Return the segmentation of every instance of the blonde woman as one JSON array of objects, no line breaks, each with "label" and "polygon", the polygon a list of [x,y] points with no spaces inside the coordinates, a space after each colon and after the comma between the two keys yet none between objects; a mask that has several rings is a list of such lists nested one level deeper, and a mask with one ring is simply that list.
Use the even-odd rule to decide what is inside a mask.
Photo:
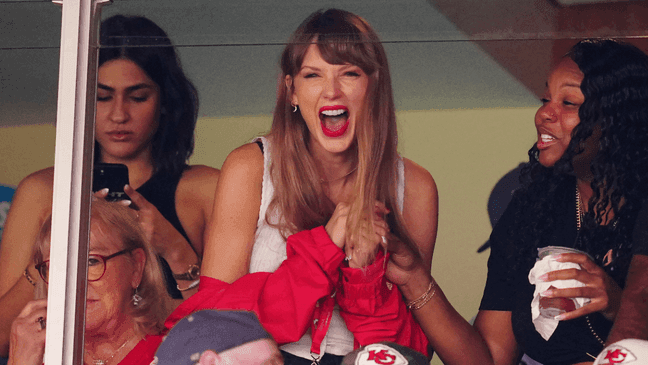
[{"label": "blonde woman", "polygon": [[[429,270],[437,231],[437,192],[433,178],[425,169],[397,154],[397,130],[389,69],[385,52],[376,33],[365,20],[347,11],[332,9],[313,13],[296,30],[283,52],[276,107],[271,133],[233,151],[224,163],[216,193],[212,219],[207,229],[202,275],[231,283],[250,272],[274,272],[286,258],[286,236],[324,225],[328,238],[343,248],[350,268],[363,268],[372,265],[381,245],[388,243],[389,232],[419,253]],[[312,363],[311,353],[326,354],[319,360],[338,364],[344,355],[353,350],[354,338],[336,308],[331,307],[330,313],[319,309],[310,331],[297,342],[281,346],[287,364]]]}]

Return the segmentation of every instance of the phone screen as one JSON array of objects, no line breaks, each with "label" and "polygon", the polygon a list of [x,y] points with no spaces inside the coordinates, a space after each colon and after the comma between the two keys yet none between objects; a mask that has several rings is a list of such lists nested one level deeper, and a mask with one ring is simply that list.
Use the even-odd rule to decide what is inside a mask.
[{"label": "phone screen", "polygon": [[120,164],[97,163],[94,167],[93,172],[93,184],[92,188],[93,192],[106,188],[109,188],[109,193],[105,200],[112,201],[128,199],[130,198],[124,193],[124,186],[129,183],[128,169],[126,165]]}]

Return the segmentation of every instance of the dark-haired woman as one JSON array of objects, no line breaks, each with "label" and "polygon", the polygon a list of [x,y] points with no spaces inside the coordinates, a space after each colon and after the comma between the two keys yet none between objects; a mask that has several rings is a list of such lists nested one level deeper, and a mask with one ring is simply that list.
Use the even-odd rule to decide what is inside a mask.
[{"label": "dark-haired woman", "polygon": [[[602,349],[617,315],[631,259],[648,255],[648,215],[639,211],[647,208],[643,201],[648,195],[648,57],[636,47],[611,40],[586,40],[578,43],[553,69],[548,79],[541,106],[535,117],[538,140],[529,153],[530,159],[522,173],[524,185],[516,194],[492,233],[488,277],[479,313],[474,324],[490,351],[491,359],[482,359],[483,363],[517,364],[522,353],[545,365],[572,364],[591,364]],[[539,277],[539,281],[578,280],[583,287],[551,288],[539,294],[545,299],[562,302],[577,298],[586,298],[584,306],[559,315],[556,329],[546,341],[534,327],[531,308],[535,290],[528,277],[538,255],[538,248],[557,246],[578,249],[586,253],[562,253],[558,261],[578,264],[579,268],[556,270]],[[387,276],[394,277],[407,299],[417,296],[433,280],[425,270],[413,264],[405,249],[393,256]],[[447,323],[449,305],[443,297],[432,300],[415,314],[438,354],[453,351],[446,334],[439,331],[441,323]]]},{"label": "dark-haired woman", "polygon": [[[429,270],[436,235],[437,219],[437,193],[435,183],[428,171],[411,161],[400,157],[397,152],[397,132],[390,76],[386,54],[375,31],[362,18],[341,9],[314,12],[296,30],[283,52],[277,99],[271,131],[268,135],[233,151],[225,161],[217,190],[213,214],[207,235],[202,271],[204,275],[227,282],[232,282],[249,273],[275,271],[286,258],[286,237],[301,231],[325,228],[323,247],[333,242],[343,247],[348,261],[344,269],[376,266],[376,273],[381,273],[382,261],[374,259],[389,230],[420,253]],[[312,363],[312,353],[326,361],[340,362],[343,356],[354,349],[354,336],[347,327],[332,299],[323,298],[314,315],[311,330],[298,341],[282,347],[286,363]],[[298,282],[287,282],[285,290],[295,289],[295,296],[299,298]],[[368,289],[366,297],[374,298]]]},{"label": "dark-haired woman", "polygon": [[[128,167],[130,182],[125,190],[139,210],[139,221],[157,253],[166,261],[167,290],[176,298],[182,298],[182,289],[186,295],[195,291],[198,278],[194,268],[199,265],[203,247],[203,230],[209,220],[219,170],[204,166],[188,166],[187,161],[193,150],[193,138],[198,106],[197,92],[182,70],[174,49],[166,33],[153,22],[143,17],[129,17],[118,15],[105,20],[101,27],[101,48],[99,57],[95,156],[97,162],[122,163]],[[51,211],[53,171],[51,167],[28,175],[19,185],[7,218],[0,247],[0,308],[0,355],[6,356],[11,322],[29,300],[33,299],[33,284],[40,278],[29,264],[37,232]]]}]

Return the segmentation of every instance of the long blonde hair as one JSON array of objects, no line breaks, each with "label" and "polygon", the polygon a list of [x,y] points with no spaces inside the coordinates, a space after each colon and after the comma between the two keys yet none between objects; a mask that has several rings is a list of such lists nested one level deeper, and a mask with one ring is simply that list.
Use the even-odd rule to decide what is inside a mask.
[{"label": "long blonde hair", "polygon": [[325,194],[315,163],[309,152],[309,131],[300,113],[293,113],[290,98],[291,92],[284,83],[286,76],[294,77],[300,69],[309,46],[316,43],[324,60],[331,64],[352,64],[361,68],[369,77],[364,112],[356,126],[356,140],[352,146],[356,153],[357,163],[357,173],[347,226],[347,239],[353,242],[362,226],[373,222],[375,201],[382,201],[393,214],[387,215],[387,221],[394,234],[411,247],[413,243],[405,229],[396,194],[398,154],[397,149],[397,126],[387,57],[377,34],[364,19],[347,11],[335,9],[312,13],[295,31],[283,52],[281,60],[282,73],[278,79],[277,99],[270,136],[273,144],[273,162],[271,171],[275,192],[265,220],[271,225],[269,217],[274,210],[281,212],[282,218],[276,226],[284,236],[327,223],[336,207]]}]

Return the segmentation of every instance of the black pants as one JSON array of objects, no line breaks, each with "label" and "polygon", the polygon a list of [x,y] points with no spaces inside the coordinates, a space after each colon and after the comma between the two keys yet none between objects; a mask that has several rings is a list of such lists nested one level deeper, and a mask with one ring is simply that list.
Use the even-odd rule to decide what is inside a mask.
[{"label": "black pants", "polygon": [[[311,365],[314,361],[311,359],[307,359],[296,356],[281,350],[281,354],[284,356],[284,365]],[[324,354],[319,360],[319,365],[340,365],[344,356],[340,356],[329,354]]]}]

